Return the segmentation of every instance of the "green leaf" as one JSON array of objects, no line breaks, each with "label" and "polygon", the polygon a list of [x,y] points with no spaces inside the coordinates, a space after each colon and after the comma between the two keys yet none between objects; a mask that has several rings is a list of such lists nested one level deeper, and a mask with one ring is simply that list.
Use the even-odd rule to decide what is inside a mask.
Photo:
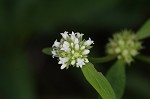
[{"label": "green leaf", "polygon": [[150,64],[150,57],[142,55],[137,55],[139,56],[134,57],[139,60]]},{"label": "green leaf", "polygon": [[125,86],[125,80],[126,82],[125,78],[126,80],[125,75],[125,63],[123,61],[119,60],[108,70],[108,71],[106,75],[106,77],[110,83],[112,87],[113,88],[116,95],[116,97],[117,99],[121,99],[122,96],[124,92]]},{"label": "green leaf", "polygon": [[150,18],[147,22],[146,20],[146,23],[141,27],[137,33],[138,38],[140,39],[144,39],[150,37]]},{"label": "green leaf", "polygon": [[100,95],[103,99],[116,99],[115,93],[114,92],[111,86],[107,80],[103,75],[102,73],[98,72],[97,71],[94,67],[92,63],[90,63],[86,64],[86,65],[82,67],[82,71],[84,75],[87,80],[94,88]]},{"label": "green leaf", "polygon": [[48,55],[52,55],[51,50],[52,52],[52,48],[50,47],[46,48],[43,48],[42,51],[43,53]]},{"label": "green leaf", "polygon": [[108,62],[116,58],[116,55],[109,55],[111,56],[107,56],[99,58],[89,58],[89,61],[93,63],[101,63]]}]

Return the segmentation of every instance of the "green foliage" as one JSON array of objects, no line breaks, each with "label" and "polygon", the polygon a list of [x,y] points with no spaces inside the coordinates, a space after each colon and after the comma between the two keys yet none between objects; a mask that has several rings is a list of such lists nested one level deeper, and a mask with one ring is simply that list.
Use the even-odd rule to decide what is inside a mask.
[{"label": "green foliage", "polygon": [[[138,71],[134,70],[135,71],[129,70],[127,74],[127,77],[126,78],[128,82],[126,86],[128,87],[126,87],[129,93],[131,93],[132,98],[129,99],[150,99],[150,82],[149,75],[146,75]],[[128,99],[130,98],[125,98]]]},{"label": "green foliage", "polygon": [[97,71],[94,67],[95,66],[91,63],[90,63],[86,64],[86,65],[82,67],[82,71],[84,75],[87,80],[95,89],[101,96],[103,99],[116,99],[115,93],[114,92],[111,86],[107,80],[103,75],[102,73],[98,72]]},{"label": "green foliage", "polygon": [[109,71],[107,73],[106,77],[112,86],[112,88],[113,88],[116,95],[116,97],[117,99],[121,99],[122,96],[124,92],[125,86],[125,63],[123,61],[119,60],[109,69]]},{"label": "green foliage", "polygon": [[52,48],[50,47],[46,48],[43,48],[42,51],[43,53],[48,55],[52,55],[51,50],[52,52]]},{"label": "green foliage", "polygon": [[89,61],[93,63],[101,63],[108,62],[116,58],[116,55],[111,55],[107,56],[98,58],[89,58]]},{"label": "green foliage", "polygon": [[150,18],[147,22],[146,20],[146,24],[145,22],[144,24],[139,30],[137,33],[138,38],[140,39],[144,39],[150,37]]},{"label": "green foliage", "polygon": [[[37,99],[35,95],[35,91],[34,86],[35,85],[33,79],[34,81],[33,76],[31,70],[32,65],[25,59],[29,58],[27,57],[27,53],[24,52],[18,48],[16,51],[12,51],[14,52],[10,57],[10,53],[9,56],[9,61],[7,57],[8,56],[3,56],[3,58],[0,58],[0,77],[1,79],[0,84],[0,88],[1,92],[0,95],[0,99]],[[3,94],[4,96],[4,97],[2,96]]]}]

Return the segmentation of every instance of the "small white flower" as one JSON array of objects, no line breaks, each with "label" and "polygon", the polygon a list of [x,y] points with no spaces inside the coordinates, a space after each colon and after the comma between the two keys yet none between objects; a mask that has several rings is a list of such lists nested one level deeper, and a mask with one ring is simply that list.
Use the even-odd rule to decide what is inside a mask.
[{"label": "small white flower", "polygon": [[81,53],[84,55],[89,54],[90,50],[85,50]]},{"label": "small white flower", "polygon": [[69,49],[70,44],[66,41],[64,41],[64,44],[63,42],[61,50],[63,50],[67,52],[70,51],[70,47]]},{"label": "small white flower", "polygon": [[59,60],[61,60],[57,63],[60,64],[66,64],[64,63],[68,62],[69,59],[67,57],[63,58],[60,57]]},{"label": "small white flower", "polygon": [[65,40],[66,40],[68,36],[68,32],[66,30],[64,33],[60,33]]},{"label": "small white flower", "polygon": [[130,54],[134,56],[138,54],[139,53],[135,50],[133,48],[130,52]]},{"label": "small white flower", "polygon": [[124,42],[125,43],[122,39],[118,41],[118,43],[120,46],[124,46]]},{"label": "small white flower", "polygon": [[76,37],[74,32],[72,30],[72,34],[70,34],[72,42],[73,40],[74,42]]},{"label": "small white flower", "polygon": [[89,61],[86,57],[85,59],[85,63],[88,63]]},{"label": "small white flower", "polygon": [[54,58],[57,54],[55,50],[53,50],[52,53],[52,57]]},{"label": "small white flower", "polygon": [[127,57],[128,55],[129,54],[127,49],[124,49],[122,52],[122,56]]},{"label": "small white flower", "polygon": [[69,47],[70,45],[70,43],[66,41],[64,41],[63,46],[64,47]]},{"label": "small white flower", "polygon": [[108,54],[113,54],[117,55],[118,60],[119,59],[123,59],[126,63],[130,64],[133,60],[133,57],[137,55],[139,53],[138,51],[142,49],[142,46],[140,41],[138,41],[138,39],[136,35],[137,34],[135,34],[131,31],[130,31],[125,30],[125,31],[120,32],[122,33],[118,33],[114,34],[112,39],[109,39],[109,42],[106,47],[107,48],[106,51]]},{"label": "small white flower", "polygon": [[74,50],[70,51],[72,52],[73,55],[75,51]]},{"label": "small white flower", "polygon": [[81,50],[85,49],[85,46],[83,46],[82,45]]},{"label": "small white flower", "polygon": [[81,33],[77,32],[77,37],[79,38],[83,38],[81,37],[85,34],[79,34]]},{"label": "small white flower", "polygon": [[57,39],[56,39],[52,47],[59,47],[60,43],[61,42],[57,42]]},{"label": "small white flower", "polygon": [[68,65],[64,64],[61,66],[61,69],[67,68],[65,67]]},{"label": "small white flower", "polygon": [[71,65],[74,65],[75,64],[75,60],[72,60],[71,63]]},{"label": "small white flower", "polygon": [[89,40],[88,40],[83,44],[86,46],[91,46],[89,45],[94,44],[94,40],[93,42],[91,39],[90,37]]},{"label": "small white flower", "polygon": [[79,50],[79,44],[76,44],[75,46],[75,50]]},{"label": "small white flower", "polygon": [[121,49],[119,47],[115,49],[116,54],[117,53],[120,53],[121,51]]},{"label": "small white flower", "polygon": [[61,32],[62,38],[59,43],[57,40],[55,41],[52,47],[53,49],[52,53],[52,57],[58,57],[58,64],[62,64],[61,69],[68,68],[69,68],[70,65],[82,68],[82,66],[89,62],[90,61],[86,58],[89,56],[87,56],[90,52],[89,48],[93,47],[91,46],[89,46],[95,42],[90,39],[92,38],[90,38],[86,41],[87,40],[82,40],[82,36],[85,34],[80,34],[79,32],[75,33],[73,31],[70,35],[69,33],[65,31],[66,32],[62,33]]},{"label": "small white flower", "polygon": [[77,38],[75,38],[74,43],[74,44],[78,44],[79,43],[79,39]]},{"label": "small white flower", "polygon": [[77,60],[77,64],[76,62],[77,67],[81,67],[81,69],[84,64],[85,66],[84,59],[78,58]]}]

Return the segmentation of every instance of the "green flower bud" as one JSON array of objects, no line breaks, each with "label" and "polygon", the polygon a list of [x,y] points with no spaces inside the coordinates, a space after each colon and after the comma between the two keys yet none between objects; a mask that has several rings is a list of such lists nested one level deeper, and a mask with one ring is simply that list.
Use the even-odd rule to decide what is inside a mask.
[{"label": "green flower bud", "polygon": [[136,35],[136,33],[135,35],[132,31],[124,30],[124,31],[117,33],[116,32],[113,36],[113,38],[109,39],[109,43],[106,46],[106,53],[110,55],[117,55],[117,58],[120,59],[124,60],[125,62],[129,64],[133,61],[133,57],[135,57],[138,53],[139,55],[139,50],[143,49],[142,48],[142,44],[138,39]]}]

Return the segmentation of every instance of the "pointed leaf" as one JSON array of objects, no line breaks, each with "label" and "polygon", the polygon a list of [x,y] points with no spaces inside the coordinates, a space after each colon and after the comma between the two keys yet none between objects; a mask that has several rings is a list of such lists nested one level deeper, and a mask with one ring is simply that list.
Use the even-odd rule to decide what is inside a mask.
[{"label": "pointed leaf", "polygon": [[103,75],[102,73],[97,72],[92,63],[90,63],[86,64],[86,65],[82,67],[82,71],[84,75],[87,80],[94,88],[101,96],[103,99],[116,99],[115,94],[111,86],[107,80]]},{"label": "pointed leaf", "polygon": [[46,48],[43,48],[42,51],[43,53],[48,55],[52,55],[51,50],[52,52],[52,48],[50,47]]},{"label": "pointed leaf", "polygon": [[106,76],[112,87],[113,88],[116,95],[116,97],[117,99],[121,99],[122,96],[124,92],[125,86],[125,63],[122,61],[118,60],[108,71]]},{"label": "pointed leaf", "polygon": [[108,62],[116,58],[116,56],[114,55],[110,55],[108,56],[97,58],[89,58],[89,61],[93,63],[101,63]]},{"label": "pointed leaf", "polygon": [[146,20],[146,24],[145,22],[144,24],[137,33],[138,38],[140,39],[144,39],[150,37],[150,18],[147,22]]}]

